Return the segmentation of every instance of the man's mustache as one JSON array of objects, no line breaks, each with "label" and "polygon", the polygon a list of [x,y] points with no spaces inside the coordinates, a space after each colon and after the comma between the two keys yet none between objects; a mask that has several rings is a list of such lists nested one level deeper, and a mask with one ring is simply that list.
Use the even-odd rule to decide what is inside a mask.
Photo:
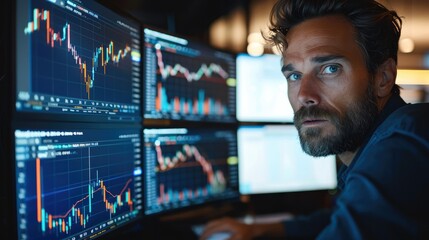
[{"label": "man's mustache", "polygon": [[319,106],[312,106],[308,107],[303,107],[298,110],[294,115],[294,121],[295,125],[300,126],[301,126],[305,118],[306,119],[326,119],[331,120],[337,122],[338,120],[339,113],[335,111],[323,108]]}]

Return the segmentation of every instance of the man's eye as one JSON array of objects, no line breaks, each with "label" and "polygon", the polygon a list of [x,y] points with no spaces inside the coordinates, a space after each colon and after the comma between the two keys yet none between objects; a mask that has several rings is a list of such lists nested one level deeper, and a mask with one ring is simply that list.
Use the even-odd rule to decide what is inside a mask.
[{"label": "man's eye", "polygon": [[329,65],[327,66],[323,69],[322,74],[331,74],[335,73],[339,71],[339,66],[335,65]]},{"label": "man's eye", "polygon": [[293,73],[289,74],[286,78],[287,81],[296,81],[300,79],[301,75],[296,73]]}]

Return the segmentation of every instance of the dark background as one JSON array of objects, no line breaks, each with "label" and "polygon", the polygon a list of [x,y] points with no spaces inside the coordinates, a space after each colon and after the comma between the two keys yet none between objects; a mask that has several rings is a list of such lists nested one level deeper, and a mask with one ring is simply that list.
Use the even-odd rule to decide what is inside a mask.
[{"label": "dark background", "polygon": [[100,0],[100,2],[107,4],[130,14],[139,20],[144,24],[151,26],[160,28],[167,31],[192,38],[205,43],[209,44],[209,33],[210,25],[217,19],[222,16],[228,15],[232,11],[238,8],[244,9],[248,19],[249,13],[249,7],[252,0],[119,0]]}]

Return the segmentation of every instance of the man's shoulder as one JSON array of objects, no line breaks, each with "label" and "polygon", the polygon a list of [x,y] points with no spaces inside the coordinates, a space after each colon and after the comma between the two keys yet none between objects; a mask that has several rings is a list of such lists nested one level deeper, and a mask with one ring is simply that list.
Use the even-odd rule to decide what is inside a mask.
[{"label": "man's shoulder", "polygon": [[399,108],[388,116],[382,124],[378,128],[375,133],[385,135],[394,132],[401,131],[418,133],[428,135],[429,137],[429,103],[415,103],[413,104],[408,104],[404,106]]},{"label": "man's shoulder", "polygon": [[[386,120],[387,121],[395,122],[396,121],[409,121],[412,123],[418,123],[425,120],[429,119],[429,103],[415,103],[413,104],[408,104],[402,107],[401,107],[392,113]],[[429,124],[429,122],[422,122],[426,125]]]},{"label": "man's shoulder", "polygon": [[429,111],[427,111],[429,108],[429,102],[424,102],[426,103],[415,103],[411,104],[411,103],[405,105],[399,108],[394,112],[391,114],[396,114],[401,115],[405,113],[408,113],[417,114],[420,116],[424,116],[428,117],[429,115]]}]

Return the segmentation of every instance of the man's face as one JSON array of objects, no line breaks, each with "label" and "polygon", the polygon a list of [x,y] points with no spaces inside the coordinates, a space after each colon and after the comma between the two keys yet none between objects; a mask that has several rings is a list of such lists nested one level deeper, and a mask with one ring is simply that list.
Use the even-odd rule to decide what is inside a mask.
[{"label": "man's face", "polygon": [[307,153],[314,156],[324,156],[332,154],[338,154],[348,151],[355,151],[362,143],[371,127],[378,112],[374,87],[366,67],[363,55],[357,44],[353,27],[345,18],[338,15],[334,15],[307,20],[292,28],[287,35],[288,45],[284,52],[284,64],[282,70],[288,82],[288,96],[295,113],[294,123],[298,130],[303,150]]}]

